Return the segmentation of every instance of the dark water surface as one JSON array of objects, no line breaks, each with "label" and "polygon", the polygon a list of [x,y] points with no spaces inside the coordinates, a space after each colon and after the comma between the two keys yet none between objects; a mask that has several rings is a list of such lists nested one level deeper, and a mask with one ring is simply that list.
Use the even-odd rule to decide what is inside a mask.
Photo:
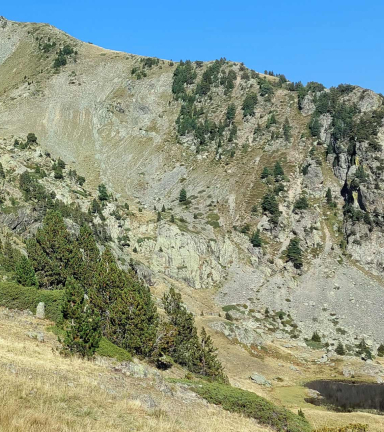
[{"label": "dark water surface", "polygon": [[325,400],[309,399],[306,401],[317,404],[321,404],[324,402],[343,410],[360,409],[376,410],[384,412],[384,384],[337,381],[320,380],[318,381],[313,381],[306,384],[307,388],[318,391]]}]

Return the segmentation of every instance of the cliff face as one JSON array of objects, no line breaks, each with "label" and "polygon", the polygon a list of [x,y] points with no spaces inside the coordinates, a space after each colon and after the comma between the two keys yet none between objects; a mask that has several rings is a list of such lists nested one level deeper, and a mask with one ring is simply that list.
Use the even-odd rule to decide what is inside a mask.
[{"label": "cliff face", "polygon": [[[104,183],[118,201],[111,201],[103,211],[106,222],[94,217],[96,224],[107,231],[107,239],[123,263],[133,257],[152,283],[178,283],[185,287],[213,290],[218,305],[246,305],[248,309],[284,311],[292,316],[300,331],[298,336],[309,336],[316,328],[332,340],[341,338],[339,328],[343,328],[347,342],[364,333],[379,342],[383,330],[378,319],[384,305],[381,294],[384,261],[383,206],[384,145],[383,97],[368,90],[346,85],[327,90],[315,82],[306,86],[294,85],[281,76],[268,76],[249,70],[243,65],[225,60],[179,64],[107,50],[78,41],[49,25],[16,23],[0,19],[0,128],[2,164],[11,177],[3,205],[2,223],[19,236],[26,236],[40,220],[28,206],[16,210],[10,201],[19,174],[45,158],[44,151],[67,162],[68,167],[86,176],[86,197],[73,193],[74,185],[66,176],[62,183],[53,179],[50,157],[44,163],[51,174],[43,181],[68,204],[77,203],[85,211],[90,207],[97,184]],[[22,151],[12,145],[15,139],[24,139],[31,131],[38,137],[39,149]],[[293,238],[300,242],[302,265],[285,253]],[[258,231],[261,244],[251,243],[250,237]],[[179,203],[179,193],[184,187],[188,200]],[[135,215],[123,211],[123,202],[129,203]],[[253,319],[251,315],[239,314],[246,322]],[[116,211],[124,214],[122,219],[116,218]]]}]

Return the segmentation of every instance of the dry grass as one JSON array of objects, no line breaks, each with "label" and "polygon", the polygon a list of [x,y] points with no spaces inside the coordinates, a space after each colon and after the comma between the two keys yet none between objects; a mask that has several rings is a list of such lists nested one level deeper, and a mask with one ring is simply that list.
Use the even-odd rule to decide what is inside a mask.
[{"label": "dry grass", "polygon": [[[174,396],[162,394],[152,379],[137,379],[113,372],[110,367],[76,359],[62,358],[55,350],[56,342],[54,336],[46,333],[46,343],[40,343],[26,336],[27,331],[42,331],[47,323],[26,315],[17,314],[13,317],[4,313],[4,308],[0,311],[0,432],[52,432],[145,431],[174,432],[189,431],[210,432],[235,431],[256,432],[269,430],[259,426],[253,421],[209,405],[195,397],[174,388]],[[153,409],[146,407],[145,398],[149,395],[155,400],[157,407]]]}]

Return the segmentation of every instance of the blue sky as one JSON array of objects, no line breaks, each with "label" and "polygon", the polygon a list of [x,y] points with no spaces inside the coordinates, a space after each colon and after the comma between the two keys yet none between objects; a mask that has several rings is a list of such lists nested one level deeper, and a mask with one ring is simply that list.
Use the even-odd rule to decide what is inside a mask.
[{"label": "blue sky", "polygon": [[335,0],[261,1],[257,0],[239,1],[218,0],[173,1],[87,0],[59,0],[19,0],[1,5],[0,14],[11,20],[22,21],[47,22],[84,41],[90,41],[103,47],[138,54],[176,60],[185,59],[211,60],[222,57],[235,61],[242,61],[249,67],[262,72],[266,69],[285,74],[291,81],[319,81],[328,87],[342,83],[350,83],[384,93],[383,67],[384,63],[384,0]]}]

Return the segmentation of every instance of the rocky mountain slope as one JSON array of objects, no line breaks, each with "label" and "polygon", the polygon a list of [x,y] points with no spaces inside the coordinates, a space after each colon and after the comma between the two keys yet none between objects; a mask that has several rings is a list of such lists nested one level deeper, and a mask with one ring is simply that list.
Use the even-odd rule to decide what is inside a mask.
[{"label": "rocky mountain slope", "polygon": [[[2,194],[2,212],[3,236],[9,235],[22,247],[22,240],[40,224],[42,216],[32,203],[25,201],[17,180],[24,171],[46,170],[47,177],[37,175],[37,181],[72,210],[67,212],[74,230],[79,229],[74,216],[81,210],[87,215],[99,184],[105,184],[113,197],[101,211],[91,211],[91,219],[102,243],[110,244],[124,266],[131,260],[156,293],[173,284],[183,291],[191,309],[200,314],[199,297],[206,294],[205,313],[217,315],[222,307],[235,322],[218,319],[210,326],[251,347],[272,339],[290,337],[301,342],[317,331],[332,351],[340,340],[352,351],[363,336],[374,353],[382,340],[384,244],[384,202],[383,187],[384,155],[383,96],[348,84],[327,90],[319,83],[291,83],[282,75],[263,74],[247,69],[244,65],[221,59],[214,62],[173,62],[106,50],[77,40],[49,25],[13,22],[0,18],[0,115],[1,159],[5,172]],[[28,133],[34,133],[39,141],[24,149],[14,145],[15,140],[25,143]],[[62,179],[55,178],[53,166],[60,157],[66,164]],[[70,172],[74,170],[86,179],[84,188]],[[187,198],[180,200],[180,189],[185,189]]]}]

